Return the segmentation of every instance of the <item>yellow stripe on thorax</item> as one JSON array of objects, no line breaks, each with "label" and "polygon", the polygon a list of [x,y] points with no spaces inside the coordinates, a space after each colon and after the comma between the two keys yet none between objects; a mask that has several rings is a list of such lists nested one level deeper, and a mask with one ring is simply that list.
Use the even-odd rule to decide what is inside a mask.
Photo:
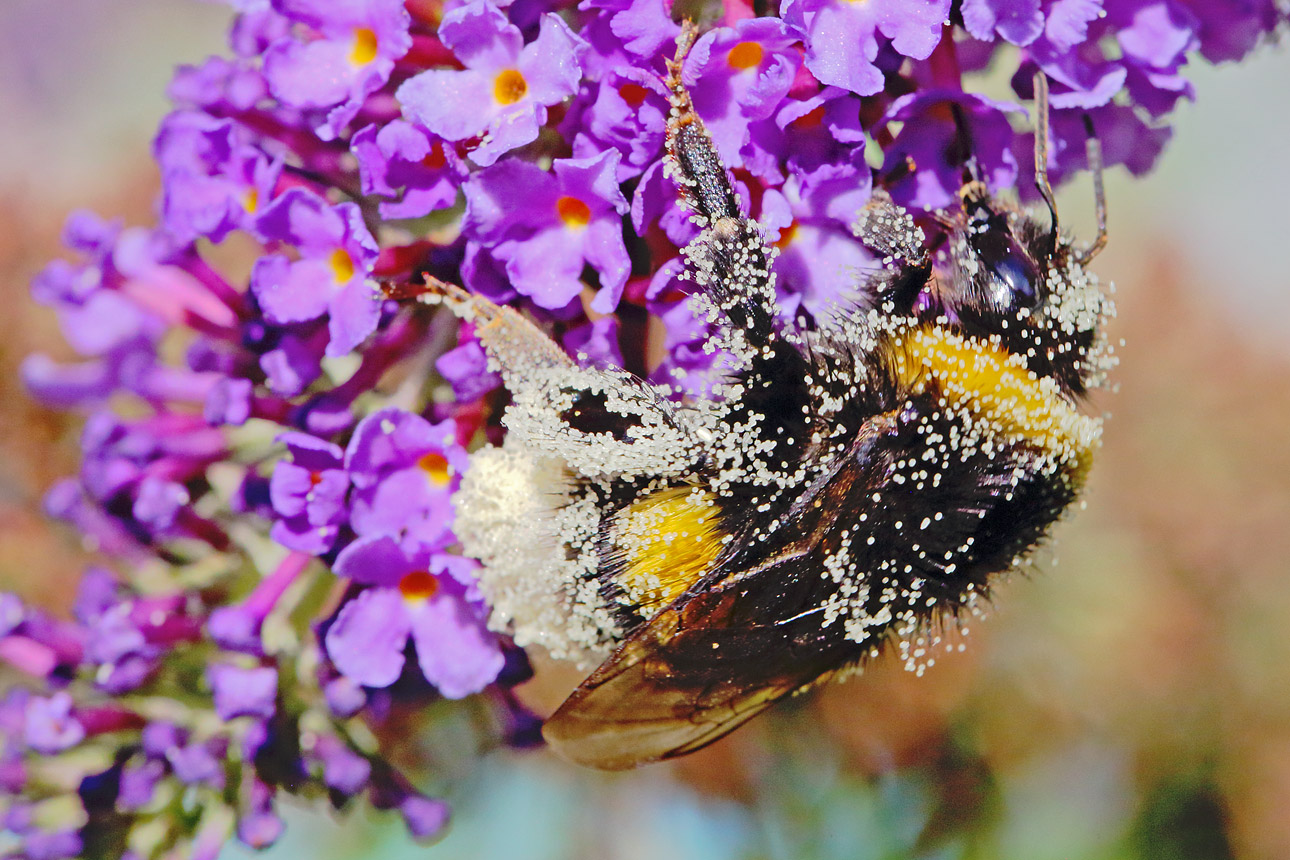
[{"label": "yellow stripe on thorax", "polygon": [[714,494],[686,486],[657,491],[631,504],[616,517],[614,528],[615,542],[625,557],[626,564],[619,582],[642,614],[649,617],[679,596],[709,568],[722,547],[718,518],[719,512]]},{"label": "yellow stripe on thorax", "polygon": [[935,325],[908,330],[896,336],[895,362],[898,381],[914,392],[922,392],[932,380],[950,407],[963,410],[994,427],[1005,437],[1029,441],[1066,468],[1080,474],[1089,466],[1091,455],[1100,442],[1101,420],[1081,415],[1060,391],[1055,380],[1040,377],[1026,367],[1023,360],[997,344],[977,338],[966,337]]}]

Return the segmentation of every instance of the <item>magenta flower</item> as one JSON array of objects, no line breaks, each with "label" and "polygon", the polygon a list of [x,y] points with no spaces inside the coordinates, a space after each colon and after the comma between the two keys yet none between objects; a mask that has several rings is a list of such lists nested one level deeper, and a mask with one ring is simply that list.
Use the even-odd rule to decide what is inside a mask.
[{"label": "magenta flower", "polygon": [[599,313],[610,313],[617,305],[631,267],[622,235],[622,216],[629,208],[617,181],[618,152],[612,149],[593,158],[556,160],[553,175],[524,162],[510,160],[477,174],[466,187],[467,209],[465,230],[478,241],[495,245],[497,257],[505,262],[507,276],[516,290],[546,308],[562,308],[582,293],[584,285],[580,278],[584,267],[590,266],[600,275],[600,288],[590,306]]},{"label": "magenta flower", "polygon": [[731,167],[741,164],[740,153],[749,136],[749,122],[767,118],[778,109],[794,81],[801,58],[798,36],[778,19],[754,18],[741,21],[734,27],[709,31],[697,41],[686,62],[684,78],[691,91],[696,110],[703,118],[724,161]]},{"label": "magenta flower", "polygon": [[382,217],[393,219],[421,217],[434,210],[448,207],[455,202],[465,171],[455,151],[441,139],[405,121],[395,120],[382,126],[370,125],[356,134],[350,144],[358,160],[364,193],[390,198],[379,205]]},{"label": "magenta flower", "polygon": [[[0,660],[24,682],[0,698],[0,844],[23,858],[156,855],[214,858],[231,838],[260,849],[284,831],[276,805],[285,793],[394,811],[417,838],[441,832],[448,806],[415,790],[384,745],[411,724],[434,743],[439,721],[493,709],[489,740],[517,746],[540,742],[537,717],[524,712],[511,688],[528,677],[526,655],[497,633],[454,529],[454,497],[470,464],[466,446],[502,441],[500,381],[474,329],[435,307],[384,299],[436,277],[523,312],[579,362],[645,372],[689,398],[724,378],[726,358],[708,349],[708,319],[690,304],[680,251],[699,231],[662,165],[670,96],[661,82],[685,14],[706,21],[682,75],[733,176],[736,197],[778,249],[774,262],[779,315],[818,321],[855,301],[852,289],[876,263],[849,230],[877,186],[909,206],[933,243],[945,238],[930,209],[953,205],[968,168],[1001,193],[1033,194],[1033,119],[1019,115],[1039,69],[1051,82],[1050,177],[1058,183],[1085,169],[1087,124],[1094,125],[1106,163],[1148,172],[1172,135],[1168,119],[1180,100],[1192,98],[1191,63],[1240,59],[1288,20],[1281,0],[782,0],[779,17],[746,0],[684,9],[663,0],[233,0],[228,55],[177,68],[153,149],[162,182],[152,227],[75,212],[63,228],[70,259],[49,264],[32,282],[32,297],[51,310],[76,358],[29,355],[22,378],[45,404],[83,412],[79,468],[47,491],[45,511],[67,523],[104,563],[86,572],[71,619],[59,619],[0,593]],[[995,85],[1010,79],[1018,104],[980,94],[987,68]],[[440,700],[477,695],[465,709]]]},{"label": "magenta flower", "polygon": [[345,465],[355,489],[350,508],[350,522],[355,532],[362,537],[390,536],[411,539],[424,546],[439,550],[452,542],[451,528],[452,518],[451,494],[457,487],[468,462],[466,452],[456,441],[456,427],[451,421],[433,424],[416,415],[391,408],[372,413],[356,427],[345,455]]},{"label": "magenta flower", "polygon": [[274,201],[261,215],[258,224],[266,237],[294,245],[301,251],[299,261],[277,254],[262,257],[257,263],[250,284],[269,322],[283,324],[307,321],[327,314],[330,340],[325,351],[329,355],[342,355],[352,350],[376,329],[382,303],[374,285],[367,280],[378,248],[363,222],[358,206],[348,203],[330,207],[322,198],[299,189],[290,189]]},{"label": "magenta flower", "polygon": [[469,155],[476,164],[490,166],[505,152],[534,140],[547,117],[547,108],[574,94],[581,76],[580,56],[587,46],[559,17],[549,14],[542,17],[539,38],[525,47],[520,29],[508,22],[504,13],[486,0],[470,0],[445,15],[439,29],[439,38],[463,63],[465,70],[429,70],[405,82],[396,93],[407,117],[448,141],[480,140]]},{"label": "magenta flower", "polygon": [[496,638],[486,629],[473,578],[474,563],[467,559],[427,551],[414,545],[402,546],[390,536],[358,540],[341,553],[335,565],[337,574],[371,587],[360,592],[342,608],[325,636],[328,655],[343,675],[367,687],[387,687],[403,672],[405,647],[410,639],[414,644],[418,665],[425,678],[447,698],[458,698],[477,692],[495,680],[505,661]]},{"label": "magenta flower", "polygon": [[271,536],[284,546],[304,552],[321,555],[331,548],[346,517],[345,497],[349,487],[349,480],[343,466],[343,451],[336,445],[302,433],[287,433],[279,437],[279,441],[286,444],[291,459],[277,463],[270,481],[270,497],[274,510],[281,516],[273,525]]},{"label": "magenta flower", "polygon": [[264,55],[264,73],[274,96],[288,106],[325,111],[315,130],[324,141],[336,137],[357,114],[367,96],[388,81],[395,61],[411,48],[410,18],[401,0],[350,0],[340,3],[323,0],[276,0],[274,8],[291,20],[305,25],[301,38],[285,37],[275,42]]},{"label": "magenta flower", "polygon": [[885,83],[882,73],[876,64],[881,37],[891,40],[891,47],[899,54],[916,59],[926,59],[941,38],[941,29],[950,12],[950,0],[870,0],[864,3],[852,3],[847,0],[788,0],[780,7],[784,21],[801,35],[806,45],[805,65],[821,83],[838,86],[861,95],[870,95],[880,91]]}]

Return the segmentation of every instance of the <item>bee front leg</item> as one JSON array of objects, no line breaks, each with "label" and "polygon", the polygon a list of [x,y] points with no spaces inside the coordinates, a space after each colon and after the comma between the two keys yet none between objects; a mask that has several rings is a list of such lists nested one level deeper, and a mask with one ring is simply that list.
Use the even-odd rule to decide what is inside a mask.
[{"label": "bee front leg", "polygon": [[668,122],[665,167],[669,176],[681,187],[684,200],[704,232],[684,250],[689,262],[688,276],[696,283],[717,313],[714,322],[728,330],[732,342],[720,344],[743,359],[769,345],[775,339],[776,301],[774,276],[771,272],[773,253],[757,223],[742,213],[728,174],[682,80],[682,68],[686,54],[698,35],[693,23],[687,22],[679,39],[675,58],[669,61],[666,84],[671,92],[671,111]]}]

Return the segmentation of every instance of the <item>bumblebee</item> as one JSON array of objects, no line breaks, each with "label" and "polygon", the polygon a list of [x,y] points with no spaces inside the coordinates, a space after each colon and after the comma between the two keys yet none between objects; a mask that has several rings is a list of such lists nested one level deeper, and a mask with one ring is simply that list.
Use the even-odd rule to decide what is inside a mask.
[{"label": "bumblebee", "polygon": [[504,445],[477,450],[456,499],[456,531],[466,553],[482,561],[481,586],[493,608],[492,624],[517,641],[596,668],[544,725],[547,742],[567,759],[603,769],[620,769],[685,754],[713,742],[786,695],[851,671],[884,650],[895,650],[912,670],[928,664],[945,625],[973,612],[1003,574],[1022,562],[1078,494],[1100,439],[1101,419],[1080,413],[1080,401],[1114,363],[1101,329],[1113,308],[1085,267],[1106,239],[1098,174],[1099,239],[1084,249],[1060,231],[1046,174],[1046,87],[1038,78],[1037,184],[1049,208],[1048,223],[989,194],[981,182],[965,181],[958,210],[936,213],[945,235],[931,246],[912,216],[879,191],[860,215],[855,233],[885,261],[861,286],[859,304],[809,328],[778,321],[770,247],[756,223],[741,212],[729,178],[681,80],[680,66],[695,33],[687,27],[669,69],[668,167],[703,233],[684,250],[695,301],[710,325],[709,349],[729,361],[728,374],[709,397],[683,399],[620,370],[581,366],[520,314],[444,284],[435,295],[475,322],[480,339],[510,393]]}]

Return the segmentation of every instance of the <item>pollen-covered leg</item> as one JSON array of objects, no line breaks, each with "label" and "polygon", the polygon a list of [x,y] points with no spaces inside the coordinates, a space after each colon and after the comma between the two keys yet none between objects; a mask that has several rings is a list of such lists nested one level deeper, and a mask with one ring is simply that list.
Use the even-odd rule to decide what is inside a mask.
[{"label": "pollen-covered leg", "polygon": [[574,367],[573,361],[554,341],[513,308],[498,305],[483,297],[471,293],[456,285],[428,276],[425,286],[404,284],[387,286],[385,292],[388,297],[396,299],[413,299],[427,305],[445,304],[457,317],[476,324],[476,332],[491,361],[502,373],[508,389],[517,390],[510,375],[518,368],[546,367],[551,368]]},{"label": "pollen-covered leg", "polygon": [[684,59],[697,34],[693,24],[687,23],[678,41],[676,57],[668,63],[667,85],[671,93],[671,109],[667,129],[667,151],[665,167],[670,177],[681,187],[685,201],[705,231],[684,250],[690,264],[688,273],[725,318],[734,342],[721,345],[736,354],[760,348],[773,338],[776,314],[774,279],[770,269],[773,254],[757,224],[741,212],[731,181],[707,130],[697,113],[681,77]]}]

